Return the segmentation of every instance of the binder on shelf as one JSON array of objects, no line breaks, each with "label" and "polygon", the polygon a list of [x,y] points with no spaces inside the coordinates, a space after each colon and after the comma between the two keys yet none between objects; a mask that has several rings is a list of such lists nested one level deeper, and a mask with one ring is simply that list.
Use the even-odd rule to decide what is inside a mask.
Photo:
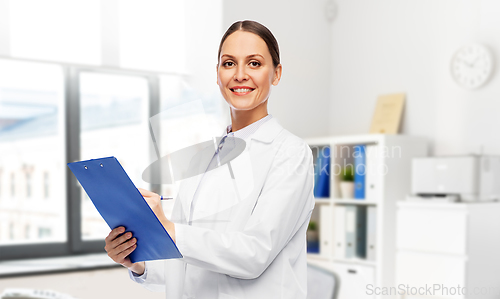
[{"label": "binder on shelf", "polygon": [[365,167],[366,171],[365,180],[365,200],[379,201],[378,190],[381,188],[378,185],[377,178],[379,178],[380,170],[379,160],[378,145],[366,145],[366,156]]},{"label": "binder on shelf", "polygon": [[356,206],[350,205],[346,205],[345,208],[345,250],[345,258],[352,258],[355,256],[356,240]]},{"label": "binder on shelf", "polygon": [[334,208],[334,222],[335,220],[334,229],[334,257],[340,259],[344,259],[346,255],[346,227],[345,229],[346,219],[345,215],[346,211],[346,207],[342,205],[336,205]]},{"label": "binder on shelf", "polygon": [[367,208],[366,206],[352,205],[345,205],[345,241],[346,247],[345,254],[345,258],[351,258],[355,257],[363,259],[366,258],[366,216]]},{"label": "binder on shelf", "polygon": [[366,249],[367,253],[367,260],[371,261],[375,261],[376,259],[376,230],[377,232],[376,225],[376,216],[377,208],[374,206],[368,206],[367,211],[367,238],[366,236],[367,242],[366,246],[367,245]]},{"label": "binder on shelf", "polygon": [[367,206],[356,206],[356,231],[355,229],[356,235],[356,257],[364,259],[366,256],[366,242],[367,237],[366,233],[367,223]]},{"label": "binder on shelf", "polygon": [[327,257],[331,256],[333,251],[332,247],[333,243],[332,234],[333,218],[332,220],[333,214],[333,210],[332,212],[333,207],[329,205],[320,205],[320,231],[319,229],[320,236],[320,247],[319,249],[320,255]]},{"label": "binder on shelf", "polygon": [[330,147],[326,146],[322,150],[318,151],[318,156],[316,160],[315,171],[315,176],[314,197],[317,198],[326,198],[330,197]]},{"label": "binder on shelf", "polygon": [[320,150],[318,150],[318,154],[316,158],[316,161],[314,165],[314,183],[313,194],[315,198],[316,196],[318,187],[320,171],[319,165],[320,163]]},{"label": "binder on shelf", "polygon": [[366,165],[366,152],[365,145],[355,145],[353,154],[354,162],[354,199],[365,199],[365,187]]},{"label": "binder on shelf", "polygon": [[309,230],[309,228],[306,235],[307,237],[307,253],[318,254],[320,245],[319,244],[319,238],[318,236],[319,234],[317,230]]}]

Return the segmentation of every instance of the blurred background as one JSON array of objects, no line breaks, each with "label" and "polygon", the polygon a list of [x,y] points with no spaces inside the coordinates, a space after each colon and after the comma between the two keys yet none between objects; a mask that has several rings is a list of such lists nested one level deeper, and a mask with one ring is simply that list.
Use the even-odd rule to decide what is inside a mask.
[{"label": "blurred background", "polygon": [[[217,50],[224,31],[235,21],[249,19],[264,23],[279,41],[284,76],[270,98],[269,111],[288,130],[304,139],[363,134],[368,133],[377,97],[382,94],[401,92],[407,94],[399,134],[424,137],[429,145],[427,154],[432,156],[482,154],[500,155],[500,140],[493,131],[500,126],[499,76],[494,68],[486,83],[478,89],[467,89],[456,83],[450,73],[450,63],[457,50],[467,44],[480,44],[491,51],[494,63],[500,55],[500,2],[493,0],[431,0],[411,1],[389,0],[256,0],[249,2],[222,0],[0,0],[0,293],[9,288],[51,289],[79,298],[163,298],[163,294],[153,294],[132,283],[125,269],[114,266],[103,253],[103,239],[110,231],[66,166],[68,162],[108,156],[116,156],[136,185],[175,197],[176,185],[150,185],[142,180],[142,172],[161,155],[176,150],[173,144],[203,142],[207,132],[193,130],[193,124],[202,116],[222,128],[230,122],[227,107],[216,85]],[[174,107],[179,108],[163,118],[160,125],[166,129],[155,135],[150,129],[149,118]],[[358,263],[373,268],[377,276],[382,266],[396,278],[397,263]],[[334,261],[333,253],[325,258],[309,258],[330,268]],[[202,110],[184,104],[202,102]],[[169,139],[177,127],[183,133]],[[409,179],[411,169],[407,167],[402,170]],[[463,277],[473,275],[466,266]],[[391,212],[396,226],[396,207]],[[169,212],[172,203],[164,206]],[[500,298],[495,294],[485,298]],[[365,298],[382,298],[374,295]]]}]

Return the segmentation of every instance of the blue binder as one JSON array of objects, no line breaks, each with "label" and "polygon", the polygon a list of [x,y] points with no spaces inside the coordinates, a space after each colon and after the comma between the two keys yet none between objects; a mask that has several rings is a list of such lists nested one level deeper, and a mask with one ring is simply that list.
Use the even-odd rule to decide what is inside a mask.
[{"label": "blue binder", "polygon": [[142,261],[177,258],[181,258],[182,256],[175,244],[156,216],[115,157],[106,157],[108,158],[95,159],[71,163],[67,164],[74,174],[103,218],[111,229],[123,225],[137,240],[137,247],[129,256],[133,263]]},{"label": "blue binder", "polygon": [[315,175],[314,198],[326,198],[330,197],[330,147],[325,147],[320,151],[318,152],[317,163],[315,166]]},{"label": "blue binder", "polygon": [[354,154],[353,152],[355,170],[354,175],[354,183],[355,187],[354,192],[354,199],[365,199],[365,187],[366,165],[366,152],[365,145],[355,145],[354,148]]}]

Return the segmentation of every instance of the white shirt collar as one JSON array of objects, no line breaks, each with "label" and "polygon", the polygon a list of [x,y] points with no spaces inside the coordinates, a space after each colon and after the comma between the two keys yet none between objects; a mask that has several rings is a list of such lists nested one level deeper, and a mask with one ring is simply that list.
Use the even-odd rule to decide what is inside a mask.
[{"label": "white shirt collar", "polygon": [[225,136],[236,137],[244,140],[248,138],[256,132],[261,125],[270,120],[273,118],[271,114],[268,114],[268,115],[245,127],[241,129],[234,132],[232,132],[232,125],[227,126]]}]

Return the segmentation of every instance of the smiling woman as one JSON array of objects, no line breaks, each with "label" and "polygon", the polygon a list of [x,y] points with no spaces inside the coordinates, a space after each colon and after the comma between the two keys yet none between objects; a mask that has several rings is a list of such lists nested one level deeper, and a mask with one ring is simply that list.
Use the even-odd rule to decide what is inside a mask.
[{"label": "smiling woman", "polygon": [[271,55],[264,40],[254,33],[239,30],[230,35],[225,41],[221,49],[221,54],[217,68],[217,83],[222,94],[231,108],[231,120],[236,131],[252,120],[246,120],[242,123],[234,122],[247,113],[242,111],[257,109],[252,115],[257,120],[267,115],[267,101],[271,92],[271,86],[277,85],[281,77],[281,64],[274,66]]},{"label": "smiling woman", "polygon": [[[266,116],[267,112],[267,101],[271,92],[271,86],[276,86],[280,81],[282,70],[280,62],[278,44],[271,32],[265,27],[258,23],[250,21],[235,22],[227,31],[223,37],[219,49],[219,61],[217,67],[217,82],[221,92],[231,109],[232,128],[236,131]],[[254,109],[254,113],[242,112]],[[249,120],[248,116],[253,116]]]},{"label": "smiling woman", "polygon": [[[273,87],[279,83],[282,71],[277,41],[266,27],[254,21],[241,21],[233,24],[224,35],[220,44],[217,68],[217,83],[222,95],[230,107],[231,123],[218,143],[209,145],[194,156],[190,164],[190,170],[201,170],[200,175],[182,181],[170,219],[164,214],[158,194],[141,189],[141,193],[176,244],[183,257],[182,259],[131,263],[128,255],[144,243],[156,240],[138,240],[123,227],[114,228],[106,239],[106,250],[111,258],[129,269],[133,280],[144,285],[148,289],[166,292],[167,298],[239,298],[289,298],[306,299],[307,292],[306,232],[314,205],[313,191],[313,167],[311,150],[306,143],[283,128],[267,111],[267,103]],[[242,153],[228,163],[223,163],[231,153],[238,150],[234,138],[243,139],[246,145]]]},{"label": "smiling woman", "polygon": [[[278,44],[268,29],[263,26],[258,26],[255,22],[244,21],[233,24],[228,30],[222,39],[219,51],[219,62],[217,66],[217,83],[224,98],[231,108],[231,122],[235,131],[240,129],[267,115],[267,101],[271,92],[271,86],[279,84],[282,68],[279,62],[279,55]],[[241,111],[255,110],[252,114]],[[251,120],[247,116],[252,116]]]}]

